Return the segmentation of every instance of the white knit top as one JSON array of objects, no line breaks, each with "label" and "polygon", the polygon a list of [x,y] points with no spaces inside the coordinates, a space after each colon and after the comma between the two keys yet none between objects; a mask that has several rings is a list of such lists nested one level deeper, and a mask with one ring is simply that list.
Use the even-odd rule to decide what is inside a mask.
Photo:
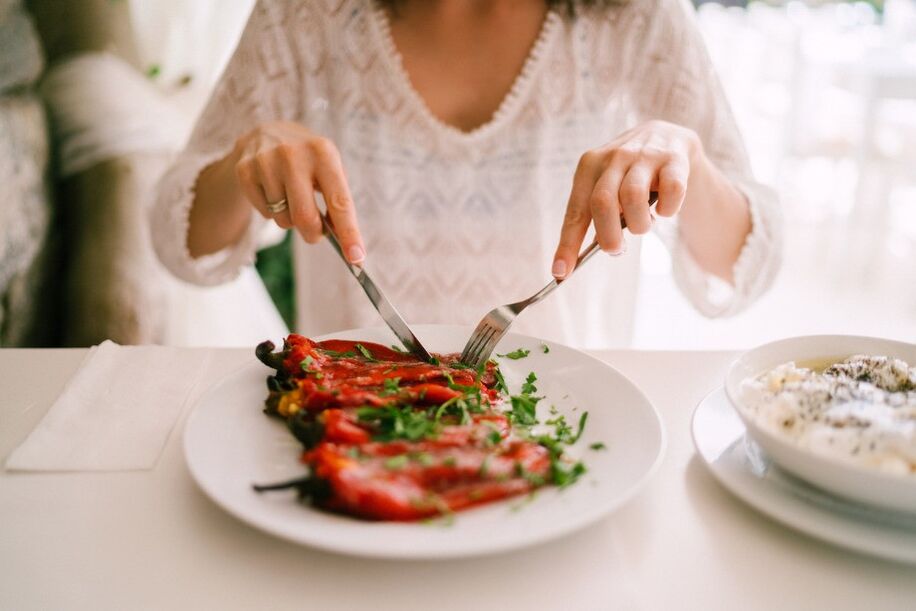
[{"label": "white knit top", "polygon": [[[575,18],[551,10],[518,78],[490,121],[468,133],[437,120],[412,86],[390,34],[386,12],[370,0],[259,0],[237,49],[184,151],[162,180],[152,219],[153,239],[161,259],[174,274],[194,284],[217,284],[232,278],[253,261],[262,219],[254,213],[249,230],[239,243],[215,255],[195,260],[187,253],[186,238],[194,185],[200,170],[228,153],[237,137],[257,123],[281,118],[298,121],[334,141],[341,152],[367,248],[367,269],[410,323],[475,323],[492,307],[529,296],[547,282],[578,157],[640,122],[659,118],[693,128],[700,136],[708,155],[750,200],[753,228],[734,268],[735,289],[718,302],[711,299],[710,280],[679,241],[674,223],[667,230],[678,286],[703,314],[714,316],[738,312],[767,289],[778,267],[780,220],[776,197],[753,180],[743,145],[700,36],[692,9],[680,0],[634,0],[613,8],[580,8]],[[628,253],[620,258],[597,256],[549,298],[524,313],[512,329],[587,347],[626,345],[630,336],[638,274],[639,242],[630,235]],[[328,243],[309,246],[297,238],[294,247],[298,310],[297,330],[310,336],[353,327],[378,325],[382,322]]]}]

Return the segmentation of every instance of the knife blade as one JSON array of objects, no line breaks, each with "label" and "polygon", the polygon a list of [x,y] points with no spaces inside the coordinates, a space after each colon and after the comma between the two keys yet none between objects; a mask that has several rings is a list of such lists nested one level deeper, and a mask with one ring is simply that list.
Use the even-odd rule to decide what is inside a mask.
[{"label": "knife blade", "polygon": [[433,359],[431,355],[423,346],[398,311],[373,281],[362,266],[351,264],[347,259],[325,212],[321,212],[320,214],[326,237],[349,271],[356,279],[384,321],[409,352],[425,362],[429,362]]}]

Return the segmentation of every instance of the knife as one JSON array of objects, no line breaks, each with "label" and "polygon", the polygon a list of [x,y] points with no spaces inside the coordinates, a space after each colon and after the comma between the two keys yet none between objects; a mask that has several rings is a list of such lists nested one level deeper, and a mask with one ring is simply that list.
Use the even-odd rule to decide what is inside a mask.
[{"label": "knife", "polygon": [[325,212],[320,212],[321,218],[325,233],[327,238],[346,266],[359,283],[374,306],[388,326],[409,352],[425,362],[432,362],[432,356],[423,346],[394,306],[385,296],[361,266],[352,264],[346,259],[340,244]]}]

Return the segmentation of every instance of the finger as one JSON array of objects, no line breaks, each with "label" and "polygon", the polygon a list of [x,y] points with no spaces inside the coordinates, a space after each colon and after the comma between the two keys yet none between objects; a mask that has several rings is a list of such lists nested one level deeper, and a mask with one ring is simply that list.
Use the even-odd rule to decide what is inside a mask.
[{"label": "finger", "polygon": [[652,224],[648,202],[650,195],[650,188],[655,172],[653,167],[642,163],[636,163],[629,168],[620,184],[618,194],[624,218],[628,229],[634,234],[643,234],[649,231]]},{"label": "finger", "polygon": [[[279,160],[274,152],[263,152],[257,154],[255,158],[259,184],[267,203],[273,204],[287,198],[280,168]],[[288,229],[293,226],[288,207],[287,209],[271,215],[275,223],[282,228]]]},{"label": "finger", "polygon": [[298,149],[283,146],[280,150],[280,156],[284,186],[288,202],[291,221],[305,241],[310,244],[318,243],[323,235],[323,230],[318,208],[315,201],[314,191],[311,178],[311,170],[303,152]]},{"label": "finger", "polygon": [[235,173],[237,182],[242,193],[252,206],[267,220],[272,218],[267,209],[267,202],[261,187],[255,163],[253,159],[246,159],[239,162],[235,167]]},{"label": "finger", "polygon": [[671,161],[662,166],[658,173],[658,202],[655,210],[660,216],[669,217],[677,213],[684,201],[686,194],[689,175],[689,166],[686,162],[676,161]]},{"label": "finger", "polygon": [[357,221],[355,208],[338,151],[332,143],[324,139],[316,139],[313,146],[313,155],[314,173],[319,189],[323,195],[334,231],[349,262],[355,264],[361,263],[365,257],[365,249]]},{"label": "finger", "polygon": [[600,168],[600,161],[595,153],[589,153],[583,155],[576,170],[557,249],[555,253],[552,269],[552,273],[556,279],[565,278],[573,269],[576,263],[581,245],[587,231],[591,218],[589,203],[591,193]]},{"label": "finger", "polygon": [[590,207],[596,231],[596,235],[600,246],[604,251],[613,254],[623,253],[624,245],[623,228],[621,222],[621,205],[619,199],[619,186],[626,170],[618,165],[611,165],[599,178],[591,195]]}]

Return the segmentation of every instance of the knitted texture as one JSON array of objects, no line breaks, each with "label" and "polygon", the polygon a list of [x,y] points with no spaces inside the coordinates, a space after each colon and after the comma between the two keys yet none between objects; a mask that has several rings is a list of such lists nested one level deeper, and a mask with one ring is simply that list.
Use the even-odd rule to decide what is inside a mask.
[{"label": "knitted texture", "polygon": [[[410,322],[474,323],[493,306],[527,297],[546,283],[578,157],[642,121],[661,118],[692,128],[700,135],[708,155],[749,199],[754,227],[735,266],[735,288],[725,300],[711,301],[708,276],[696,265],[672,228],[667,237],[679,286],[701,313],[716,315],[738,312],[768,287],[779,264],[779,211],[773,193],[754,182],[738,131],[701,39],[691,7],[680,0],[635,0],[614,8],[580,8],[575,18],[551,10],[518,78],[492,118],[474,131],[462,132],[437,120],[411,85],[389,31],[387,14],[370,0],[259,0],[235,53],[183,153],[163,179],[153,215],[153,235],[161,259],[177,276],[202,285],[224,282],[252,261],[262,220],[253,214],[250,229],[238,244],[217,255],[193,260],[185,244],[196,177],[205,166],[227,154],[238,136],[260,122],[282,119],[299,121],[335,142],[341,152],[366,242],[368,269]],[[587,347],[623,345],[629,340],[637,282],[640,241],[631,237],[629,253],[619,258],[599,257],[569,280],[559,291],[520,318],[513,328]],[[298,239],[295,247],[299,330],[312,335],[381,322],[328,244],[309,246]]]}]

